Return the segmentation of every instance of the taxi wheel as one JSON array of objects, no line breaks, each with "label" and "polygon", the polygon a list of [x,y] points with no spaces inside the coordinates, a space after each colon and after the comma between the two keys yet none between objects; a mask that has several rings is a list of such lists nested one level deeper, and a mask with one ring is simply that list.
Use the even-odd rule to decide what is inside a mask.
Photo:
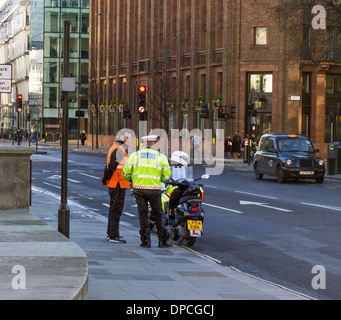
[{"label": "taxi wheel", "polygon": [[263,178],[263,174],[260,173],[259,169],[257,164],[255,164],[255,168],[254,168],[256,179],[261,180]]},{"label": "taxi wheel", "polygon": [[324,177],[320,178],[316,178],[315,181],[316,179],[316,183],[321,184],[323,183],[324,179]]},{"label": "taxi wheel", "polygon": [[284,183],[285,181],[283,169],[282,170],[281,166],[278,165],[276,169],[276,175],[278,179],[279,184],[280,183]]}]

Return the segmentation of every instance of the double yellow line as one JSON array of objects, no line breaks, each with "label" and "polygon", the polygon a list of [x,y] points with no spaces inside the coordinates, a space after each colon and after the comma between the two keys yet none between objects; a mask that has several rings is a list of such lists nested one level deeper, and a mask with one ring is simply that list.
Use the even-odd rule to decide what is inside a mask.
[{"label": "double yellow line", "polygon": [[[230,269],[239,273],[255,279],[263,282],[274,287],[281,289],[288,292],[305,299],[310,300],[319,300],[310,296],[299,292],[288,288],[286,287],[267,280],[258,277],[248,273],[242,271],[234,267],[230,266],[225,266],[225,267]],[[196,251],[184,245],[177,243],[176,244],[198,256],[199,256],[205,259],[218,264],[223,265],[221,261],[210,256]]]}]

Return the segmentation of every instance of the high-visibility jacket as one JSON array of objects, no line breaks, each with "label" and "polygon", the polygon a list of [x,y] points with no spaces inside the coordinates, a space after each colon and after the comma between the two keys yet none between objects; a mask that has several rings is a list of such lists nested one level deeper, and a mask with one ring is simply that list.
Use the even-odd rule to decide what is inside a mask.
[{"label": "high-visibility jacket", "polygon": [[123,156],[118,165],[107,185],[108,185],[109,188],[116,188],[118,181],[120,184],[120,188],[129,188],[130,186],[129,182],[125,179],[124,178],[122,173],[124,166],[128,159],[128,156],[125,150],[122,146],[122,145],[118,143],[114,143],[110,149],[109,150],[107,156],[107,168],[108,168],[110,161],[112,153],[119,148],[122,152]]},{"label": "high-visibility jacket", "polygon": [[161,190],[161,182],[167,181],[171,176],[171,170],[168,161],[167,157],[158,151],[151,149],[147,148],[131,154],[128,160],[123,169],[123,174],[124,178],[128,181],[132,181],[133,188],[140,189]]}]

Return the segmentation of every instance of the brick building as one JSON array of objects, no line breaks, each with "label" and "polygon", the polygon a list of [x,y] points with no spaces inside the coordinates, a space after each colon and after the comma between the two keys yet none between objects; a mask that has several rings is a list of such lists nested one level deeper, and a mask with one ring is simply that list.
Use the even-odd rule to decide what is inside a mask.
[{"label": "brick building", "polygon": [[[163,86],[163,100],[159,102],[161,118],[165,109],[168,113],[166,129],[225,128],[225,135],[232,135],[236,130],[243,138],[246,133],[253,133],[258,136],[266,132],[299,132],[310,136],[317,147],[325,154],[327,143],[336,138],[341,139],[341,127],[340,116],[336,116],[338,103],[341,99],[341,41],[336,30],[333,54],[329,55],[324,63],[312,63],[309,51],[303,58],[300,53],[293,56],[289,54],[291,43],[287,33],[279,32],[273,19],[269,18],[267,8],[270,0],[175,0],[157,1],[129,0],[125,1],[113,0],[90,0],[89,88],[89,99],[94,111],[90,120],[89,131],[95,133],[96,123],[99,123],[99,145],[110,145],[117,130],[127,126],[137,132],[139,116],[135,111],[135,85],[146,84],[149,95],[147,99],[148,123],[149,129],[161,126],[151,115],[156,112],[151,97],[156,90],[155,77]],[[235,119],[218,119],[218,108],[225,105],[224,112],[230,112],[229,104],[237,106]],[[209,119],[200,118],[201,105],[196,101],[203,96],[209,107]],[[123,108],[118,106],[120,102],[127,105],[132,115],[132,119],[123,119]],[[258,114],[251,118],[247,106],[252,103]],[[326,122],[324,117],[334,111],[334,123]]]}]

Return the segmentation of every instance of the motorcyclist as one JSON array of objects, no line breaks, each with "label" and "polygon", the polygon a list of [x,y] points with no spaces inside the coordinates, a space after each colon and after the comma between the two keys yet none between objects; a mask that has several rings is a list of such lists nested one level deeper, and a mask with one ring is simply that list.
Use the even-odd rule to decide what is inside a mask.
[{"label": "motorcyclist", "polygon": [[[177,180],[183,178],[185,179],[188,178],[188,165],[187,161],[190,157],[186,152],[180,151],[176,151],[171,154],[172,174],[172,179]],[[174,213],[174,209],[179,205],[179,201],[181,197],[181,190],[176,186],[170,185],[167,186],[166,191],[170,198],[169,203],[169,215],[171,219],[174,219],[175,214]]]}]

